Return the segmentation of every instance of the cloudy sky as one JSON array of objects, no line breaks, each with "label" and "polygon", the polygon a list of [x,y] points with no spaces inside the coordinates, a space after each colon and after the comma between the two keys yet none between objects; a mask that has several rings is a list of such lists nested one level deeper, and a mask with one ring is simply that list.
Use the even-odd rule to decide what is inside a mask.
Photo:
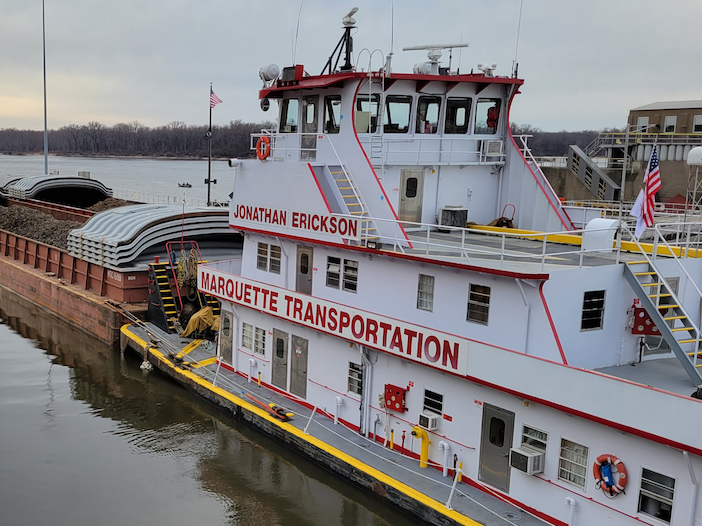
[{"label": "cloudy sky", "polygon": [[[48,112],[49,128],[97,121],[109,125],[136,120],[151,127],[177,120],[196,125],[208,122],[209,82],[224,103],[214,109],[213,122],[220,125],[236,119],[258,122],[272,118],[258,109],[259,68],[271,62],[283,67],[293,63],[293,45],[300,0],[272,0],[256,2],[236,0],[46,0]],[[699,40],[702,0],[524,0],[518,55],[519,75],[526,82],[513,107],[512,120],[549,131],[591,129],[623,125],[628,109],[654,101],[702,99],[702,47]],[[406,72],[427,57],[423,51],[402,52],[404,46],[468,41],[470,47],[460,52],[460,69],[467,73],[480,62],[498,63],[497,75],[509,75],[515,52],[520,0],[394,0],[394,72]],[[41,0],[0,0],[0,128],[43,129]],[[318,74],[341,36],[341,19],[352,6],[359,6],[354,47],[359,67],[367,68],[368,56],[362,49],[391,51],[391,0],[303,0],[295,60],[311,74]],[[376,53],[372,69],[378,69],[382,59]]]}]

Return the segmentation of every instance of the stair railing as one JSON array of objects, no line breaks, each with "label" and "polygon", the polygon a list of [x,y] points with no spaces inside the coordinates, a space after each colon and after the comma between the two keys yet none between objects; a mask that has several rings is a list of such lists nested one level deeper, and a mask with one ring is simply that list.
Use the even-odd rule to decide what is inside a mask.
[{"label": "stair railing", "polygon": [[[658,282],[655,306],[658,310],[660,303],[661,285],[665,286],[672,302],[677,305],[691,326],[690,329],[694,331],[696,343],[692,361],[693,366],[697,366],[698,353],[700,344],[700,331],[697,324],[685,309],[682,303],[673,289],[656,266],[654,262],[658,249],[658,238],[660,238],[668,249],[669,253],[678,264],[697,293],[702,302],[702,293],[690,275],[675,254],[675,250],[671,247],[660,231],[660,224],[656,226],[656,237],[653,244],[652,257],[645,251],[637,239],[624,223],[620,226],[624,232],[628,233],[630,237],[639,249],[640,254],[644,256],[650,267],[655,270],[658,278]],[[702,226],[699,222],[695,224]]]},{"label": "stair railing", "polygon": [[[328,139],[328,143],[337,161],[341,171],[339,175],[343,173],[349,183],[352,192],[355,198],[361,206],[362,213],[360,217],[369,223],[372,223],[373,229],[374,227],[379,234],[378,228],[369,211],[366,204],[356,186],[355,181],[352,176],[350,171],[349,171],[341,160],[331,138],[327,135],[324,136]],[[368,239],[368,229],[366,229],[366,235],[361,237],[365,241]],[[338,176],[333,179],[338,186]]]}]

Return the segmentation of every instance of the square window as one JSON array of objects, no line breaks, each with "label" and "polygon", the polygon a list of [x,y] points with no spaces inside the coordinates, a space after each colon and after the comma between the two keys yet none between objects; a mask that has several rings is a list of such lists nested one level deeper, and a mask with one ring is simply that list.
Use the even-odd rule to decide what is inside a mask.
[{"label": "square window", "polygon": [[242,347],[251,350],[253,347],[253,326],[247,323],[242,323]]},{"label": "square window", "polygon": [[423,408],[423,411],[426,411],[440,415],[444,414],[443,413],[443,395],[433,392],[429,390],[425,389]]},{"label": "square window", "polygon": [[254,352],[258,354],[265,355],[265,330],[257,327],[255,329]]},{"label": "square window", "polygon": [[646,468],[642,468],[638,508],[638,512],[654,517],[664,522],[671,523],[672,509],[674,497],[675,479],[655,472]]},{"label": "square window", "polygon": [[548,434],[535,428],[525,425],[524,424],[522,435],[521,444],[529,446],[544,453],[546,452]]},{"label": "square window", "polygon": [[338,289],[340,286],[340,276],[341,262],[340,258],[328,256],[327,260],[327,264],[326,285]]},{"label": "square window", "polygon": [[574,485],[584,490],[586,488],[588,459],[588,447],[576,443],[565,439],[561,439],[561,445],[559,457],[559,462],[558,477],[559,479]]},{"label": "square window", "polygon": [[264,243],[258,243],[257,258],[257,268],[261,270],[268,271],[268,244]]},{"label": "square window", "polygon": [[362,395],[362,391],[363,373],[361,364],[356,364],[352,362],[349,362],[348,377],[348,391],[355,394]]},{"label": "square window", "polygon": [[490,287],[472,284],[469,284],[469,295],[467,313],[467,320],[487,325],[488,321],[490,296]]},{"label": "square window", "polygon": [[666,116],[664,122],[664,133],[674,133],[676,130],[677,117],[675,116]]},{"label": "square window", "polygon": [[350,292],[357,292],[358,267],[358,262],[350,260],[344,260],[344,270],[343,289]]},{"label": "square window", "polygon": [[280,274],[281,264],[281,246],[271,245],[270,248],[269,272]]},{"label": "square window", "polygon": [[588,330],[603,329],[603,318],[605,302],[605,291],[586,291],[584,295],[581,325],[581,331]]},{"label": "square window", "polygon": [[258,243],[257,258],[257,268],[264,271],[280,274],[281,268],[281,247],[276,245],[269,245],[266,243]]},{"label": "square window", "polygon": [[693,132],[696,133],[701,133],[702,131],[702,115],[695,115],[693,118]]},{"label": "square window", "polygon": [[419,274],[417,300],[417,308],[423,310],[433,312],[434,281],[434,277],[432,276]]}]

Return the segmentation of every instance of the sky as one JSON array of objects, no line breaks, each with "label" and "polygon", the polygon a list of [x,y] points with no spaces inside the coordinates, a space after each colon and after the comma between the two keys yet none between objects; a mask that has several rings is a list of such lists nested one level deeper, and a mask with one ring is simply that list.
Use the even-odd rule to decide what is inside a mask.
[{"label": "sky", "polygon": [[[209,122],[209,83],[224,102],[213,109],[213,124],[226,124],[233,120],[260,122],[274,119],[273,112],[263,113],[258,104],[259,68],[272,63],[282,68],[297,62],[311,74],[319,74],[342,34],[341,19],[355,5],[358,32],[354,35],[354,64],[367,71],[370,52],[377,49],[370,66],[376,71],[394,43],[393,72],[411,72],[413,65],[426,60],[426,51],[401,51],[404,46],[467,42],[469,47],[453,53],[453,70],[458,63],[463,73],[481,63],[497,63],[496,75],[509,76],[516,53],[519,76],[526,81],[512,107],[512,122],[531,125],[547,131],[594,129],[624,126],[628,109],[656,101],[702,99],[701,45],[699,40],[702,0],[524,0],[517,47],[520,0],[352,0],[345,2],[318,0],[270,0],[263,2],[232,0],[45,0],[48,125],[52,129],[95,121],[108,125],[136,121],[151,127],[178,121],[198,125]],[[42,0],[0,0],[0,128],[43,129],[42,42]]]}]

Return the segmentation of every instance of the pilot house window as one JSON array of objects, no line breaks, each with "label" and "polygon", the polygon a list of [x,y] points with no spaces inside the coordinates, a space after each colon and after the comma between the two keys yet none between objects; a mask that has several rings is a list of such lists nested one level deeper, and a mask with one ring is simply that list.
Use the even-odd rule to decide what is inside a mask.
[{"label": "pilot house window", "polygon": [[441,98],[434,96],[421,96],[418,101],[417,114],[415,133],[423,133],[432,134],[437,133],[438,127]]},{"label": "pilot house window", "polygon": [[485,98],[478,99],[476,109],[475,132],[477,134],[496,134],[499,120],[501,101],[500,99]]},{"label": "pilot house window", "polygon": [[407,133],[409,130],[409,123],[411,112],[412,96],[389,95],[386,97],[385,112],[383,118],[383,129],[385,133]]},{"label": "pilot house window", "polygon": [[446,103],[445,134],[467,134],[469,129],[470,113],[472,102],[472,98],[462,98],[448,97]]},{"label": "pilot house window", "polygon": [[605,291],[586,291],[584,295],[582,315],[581,326],[581,331],[588,330],[602,329],[603,325],[603,317],[605,302]]},{"label": "pilot house window", "polygon": [[324,97],[324,133],[331,134],[338,134],[340,130],[341,112],[341,95],[330,95]]},{"label": "pilot house window", "polygon": [[379,96],[375,94],[371,96],[370,101],[368,95],[358,95],[356,102],[355,124],[357,133],[375,133],[377,128],[377,122],[379,110]]},{"label": "pilot house window", "polygon": [[297,133],[298,129],[298,115],[299,103],[297,99],[283,99],[280,122],[280,133]]}]

